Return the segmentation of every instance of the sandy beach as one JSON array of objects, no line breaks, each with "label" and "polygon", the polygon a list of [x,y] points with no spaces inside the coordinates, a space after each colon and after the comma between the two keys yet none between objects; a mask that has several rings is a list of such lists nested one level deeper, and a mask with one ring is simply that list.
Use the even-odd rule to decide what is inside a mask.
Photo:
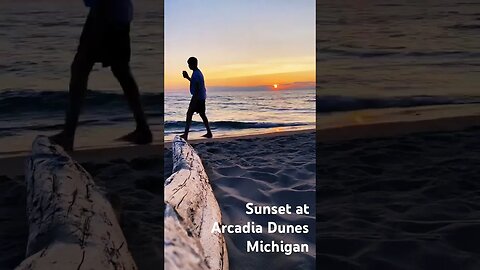
[{"label": "sandy beach", "polygon": [[[274,205],[288,203],[295,205],[304,202],[314,206],[315,194],[315,140],[314,131],[308,131],[258,135],[239,138],[223,138],[206,141],[199,140],[191,142],[200,155],[211,181],[215,194],[221,207],[225,223],[243,224],[251,220],[259,224],[265,223],[266,219],[276,221],[280,224],[292,223],[309,224],[311,229],[309,234],[295,235],[284,238],[278,235],[267,235],[249,236],[248,234],[226,235],[230,257],[231,269],[242,269],[259,265],[268,266],[274,260],[277,267],[288,265],[293,269],[313,269],[315,252],[314,233],[315,222],[313,215],[296,219],[279,216],[268,217],[262,216],[246,217],[244,206],[245,202]],[[118,215],[131,252],[140,269],[155,269],[162,263],[163,253],[163,182],[172,170],[171,151],[165,148],[165,168],[161,156],[163,145],[127,146],[99,149],[80,150],[72,154],[92,175],[96,183],[104,191]],[[28,232],[25,210],[25,188],[23,172],[24,156],[0,159],[1,168],[0,177],[4,193],[1,197],[0,212],[4,214],[0,239],[0,269],[11,269],[20,263],[24,257]],[[290,242],[302,242],[310,244],[310,253],[293,255],[273,254],[253,257],[245,254],[245,241],[253,237],[264,240],[284,240]]]},{"label": "sandy beach", "polygon": [[[267,267],[273,269],[314,269],[315,263],[315,223],[313,214],[315,202],[315,131],[304,132],[297,133],[266,134],[262,136],[231,139],[224,139],[207,142],[197,141],[192,143],[202,160],[212,185],[213,190],[221,209],[223,224],[239,224],[243,225],[250,221],[266,227],[268,221],[273,221],[279,224],[292,224],[309,225],[310,231],[304,234],[266,234],[266,228],[262,234],[225,234],[229,255],[230,269],[259,269]],[[262,240],[266,242],[283,240],[290,243],[305,243],[309,245],[309,250],[308,254],[296,253],[288,256],[282,253],[246,253],[246,240]],[[311,205],[312,209],[311,215],[306,216],[288,215],[256,215],[250,216],[245,213],[245,204],[250,202],[259,205],[301,205],[305,203]],[[165,173],[167,177],[172,167],[171,151],[165,148]]]},{"label": "sandy beach", "polygon": [[[286,265],[291,269],[313,269],[316,255],[317,263],[329,269],[427,269],[438,269],[439,265],[446,265],[448,269],[476,269],[479,265],[476,235],[480,232],[477,215],[480,209],[476,180],[480,166],[478,140],[480,128],[468,127],[478,125],[478,119],[472,116],[462,119],[440,119],[423,122],[406,122],[317,130],[319,161],[315,162],[315,133],[310,131],[277,133],[242,137],[191,141],[202,159],[221,209],[225,224],[243,224],[251,220],[262,225],[267,217],[245,215],[245,202],[276,205],[285,204],[314,203],[316,173],[320,176],[316,182],[317,198],[317,246],[315,255],[314,233],[289,235],[284,241],[310,243],[310,253],[286,256],[282,254],[246,254],[244,243],[248,239],[279,240],[281,236],[270,234],[226,234],[231,269],[244,269],[253,265],[277,269]],[[153,269],[162,262],[163,219],[162,206],[163,181],[171,173],[171,153],[168,143],[164,145],[115,147],[111,148],[82,150],[72,154],[92,175],[114,206],[134,257],[140,269]],[[25,190],[23,174],[24,156],[0,159],[0,184],[3,191],[0,197],[2,218],[0,238],[0,269],[11,269],[23,260],[28,230],[25,213]],[[314,217],[285,217],[274,215],[267,218],[280,223],[308,224],[315,229]],[[452,123],[459,123],[457,127],[446,131],[440,131],[446,126],[453,127]],[[394,134],[401,127],[402,133]]]},{"label": "sandy beach", "polygon": [[[317,193],[316,264],[329,269],[438,269],[446,265],[446,269],[477,269],[479,262],[475,236],[479,231],[477,216],[479,208],[476,178],[480,161],[478,139],[480,131],[480,117],[475,115],[375,123],[360,125],[320,129],[316,130],[318,160],[315,166],[312,133],[283,133],[237,139],[227,138],[211,142],[201,141],[192,142],[202,158],[221,208],[225,223],[236,223],[250,219],[243,211],[245,202],[250,200],[272,204],[301,201],[310,195],[309,180],[317,173],[316,189]],[[245,236],[226,235],[232,269],[247,269],[253,265],[281,269],[287,265],[291,269],[309,269],[314,261],[312,255],[291,257],[283,261],[283,257],[255,256],[245,253]],[[171,167],[170,150],[165,150],[165,173],[167,177]],[[308,237],[303,239],[293,234],[291,241],[311,241]],[[304,220],[289,220],[289,222],[309,222]],[[279,187],[284,193],[278,197]],[[272,265],[272,261],[278,261],[279,265]]]},{"label": "sandy beach", "polygon": [[[480,224],[478,218],[480,209],[478,176],[480,172],[480,150],[478,142],[480,128],[473,127],[454,131],[437,131],[412,134],[396,135],[385,138],[369,138],[319,142],[317,146],[318,155],[317,206],[317,264],[327,269],[478,269],[480,264],[478,244],[480,232]],[[443,124],[448,125],[448,118]]]}]

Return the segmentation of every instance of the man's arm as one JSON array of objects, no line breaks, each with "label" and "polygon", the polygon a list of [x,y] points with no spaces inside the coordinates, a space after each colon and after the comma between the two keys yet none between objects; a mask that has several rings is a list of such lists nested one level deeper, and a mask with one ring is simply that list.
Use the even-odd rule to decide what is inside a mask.
[{"label": "man's arm", "polygon": [[184,72],[182,73],[184,78],[188,80],[189,82],[191,79],[186,71],[182,71]]}]

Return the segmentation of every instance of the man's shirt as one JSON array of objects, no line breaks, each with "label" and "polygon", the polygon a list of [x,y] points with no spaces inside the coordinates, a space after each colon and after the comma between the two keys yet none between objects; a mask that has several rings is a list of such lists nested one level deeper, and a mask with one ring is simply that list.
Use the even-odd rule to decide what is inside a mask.
[{"label": "man's shirt", "polygon": [[200,99],[201,100],[206,100],[206,89],[204,79],[204,77],[202,73],[199,69],[197,69],[193,71],[190,81],[190,91],[191,95],[196,97]]}]

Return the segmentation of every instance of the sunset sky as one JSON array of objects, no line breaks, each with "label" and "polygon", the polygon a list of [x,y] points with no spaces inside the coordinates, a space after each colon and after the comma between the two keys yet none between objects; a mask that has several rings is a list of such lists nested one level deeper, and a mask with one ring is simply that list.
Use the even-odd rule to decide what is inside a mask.
[{"label": "sunset sky", "polygon": [[188,0],[176,1],[165,1],[165,90],[179,90],[188,88],[188,82],[180,76],[183,70],[190,72],[186,63],[187,58],[194,55],[199,61],[199,67],[205,75],[207,88],[226,87],[253,87],[266,86],[274,89],[273,85],[277,83],[277,89],[306,88],[314,89],[315,75],[315,0],[249,0],[235,1],[213,0]]}]

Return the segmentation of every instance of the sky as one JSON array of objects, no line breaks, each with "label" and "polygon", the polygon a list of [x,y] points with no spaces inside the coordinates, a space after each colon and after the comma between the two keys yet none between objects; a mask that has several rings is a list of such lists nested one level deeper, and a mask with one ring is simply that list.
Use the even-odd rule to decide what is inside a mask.
[{"label": "sky", "polygon": [[189,72],[186,61],[191,55],[199,59],[199,67],[204,74],[207,88],[270,87],[277,84],[277,89],[307,88],[314,89],[315,81],[315,0],[227,0],[166,0],[165,6],[165,91],[188,89],[188,82],[181,76],[183,69]]}]

